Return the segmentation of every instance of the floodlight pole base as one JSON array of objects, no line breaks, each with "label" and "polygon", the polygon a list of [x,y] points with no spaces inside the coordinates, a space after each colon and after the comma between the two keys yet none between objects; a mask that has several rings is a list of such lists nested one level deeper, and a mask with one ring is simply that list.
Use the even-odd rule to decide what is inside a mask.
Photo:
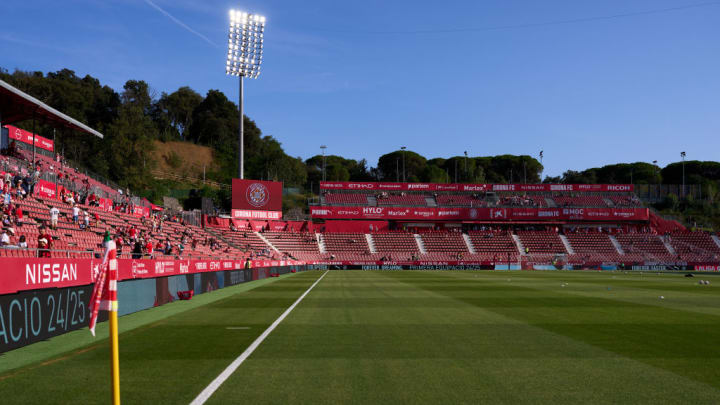
[{"label": "floodlight pole base", "polygon": [[243,113],[244,106],[243,75],[239,75],[239,103],[238,101],[239,109],[239,140],[238,138],[239,146],[239,158],[239,166],[238,173],[239,179],[244,179],[244,118],[243,120],[244,112]]}]

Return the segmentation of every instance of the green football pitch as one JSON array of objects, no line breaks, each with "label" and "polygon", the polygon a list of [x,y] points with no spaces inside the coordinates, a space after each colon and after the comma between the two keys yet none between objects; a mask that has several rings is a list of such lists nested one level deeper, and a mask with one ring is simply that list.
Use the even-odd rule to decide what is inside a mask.
[{"label": "green football pitch", "polygon": [[[180,302],[120,318],[124,332],[120,334],[122,400],[128,404],[188,404],[197,396],[324,273],[324,277],[213,394],[206,403],[303,403],[404,404],[513,403],[720,403],[720,289],[712,276],[685,278],[680,274],[603,272],[358,271],[311,271],[254,284],[250,283],[198,296],[189,302]],[[108,339],[91,339],[84,329],[0,356],[0,401],[4,404],[63,403],[88,404],[109,402]],[[711,285],[698,285],[698,279],[710,279]],[[108,336],[105,328],[98,335]]]}]

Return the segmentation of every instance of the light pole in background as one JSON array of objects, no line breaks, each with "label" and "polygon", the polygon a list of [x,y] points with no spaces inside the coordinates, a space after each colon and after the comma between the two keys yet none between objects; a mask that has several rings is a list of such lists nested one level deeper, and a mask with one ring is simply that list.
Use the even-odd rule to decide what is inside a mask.
[{"label": "light pole in background", "polygon": [[468,179],[467,164],[468,152],[466,151],[464,151],[464,162],[465,180],[467,183]]},{"label": "light pole in background", "polygon": [[265,17],[235,10],[230,10],[230,22],[228,40],[228,51],[226,63],[226,74],[239,77],[239,131],[238,138],[239,146],[238,161],[239,165],[238,174],[240,179],[244,179],[244,127],[243,116],[244,100],[243,81],[244,77],[256,79],[259,75],[263,57],[263,40],[265,25]]},{"label": "light pole in background", "polygon": [[543,162],[544,152],[542,149],[539,154],[540,161],[541,165],[540,182],[541,184],[543,181],[543,175],[544,169]]},{"label": "light pole in background", "polygon": [[321,145],[320,147],[322,151],[323,164],[322,171],[322,180],[325,181],[326,181],[326,158],[325,151],[327,148],[327,146],[325,145]]},{"label": "light pole in background", "polygon": [[685,162],[686,152],[682,151],[680,155],[681,155],[682,163],[682,196],[684,199],[686,195],[685,186]]},{"label": "light pole in background", "polygon": [[402,156],[402,180],[404,184],[406,182],[405,167],[405,154],[406,146],[401,146]]}]

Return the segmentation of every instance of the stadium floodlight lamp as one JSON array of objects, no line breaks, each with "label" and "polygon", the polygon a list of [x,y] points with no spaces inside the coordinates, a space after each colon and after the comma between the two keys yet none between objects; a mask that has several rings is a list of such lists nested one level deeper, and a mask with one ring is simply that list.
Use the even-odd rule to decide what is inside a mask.
[{"label": "stadium floodlight lamp", "polygon": [[225,69],[227,75],[239,77],[239,100],[238,104],[239,114],[239,150],[238,157],[239,163],[238,174],[240,179],[244,179],[244,134],[243,111],[244,96],[243,89],[243,77],[258,79],[263,58],[264,36],[266,17],[232,9],[228,12],[230,17],[228,39],[228,49]]}]

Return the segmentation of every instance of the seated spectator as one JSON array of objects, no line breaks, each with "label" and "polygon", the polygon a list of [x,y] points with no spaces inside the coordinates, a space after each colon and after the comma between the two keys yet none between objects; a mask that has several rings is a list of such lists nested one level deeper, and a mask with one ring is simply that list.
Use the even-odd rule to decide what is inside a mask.
[{"label": "seated spectator", "polygon": [[28,248],[28,246],[25,235],[21,235],[19,239],[18,246],[19,248],[26,249]]},{"label": "seated spectator", "polygon": [[3,247],[10,245],[10,237],[6,229],[3,229],[1,234],[0,235],[0,246],[4,246]]}]

